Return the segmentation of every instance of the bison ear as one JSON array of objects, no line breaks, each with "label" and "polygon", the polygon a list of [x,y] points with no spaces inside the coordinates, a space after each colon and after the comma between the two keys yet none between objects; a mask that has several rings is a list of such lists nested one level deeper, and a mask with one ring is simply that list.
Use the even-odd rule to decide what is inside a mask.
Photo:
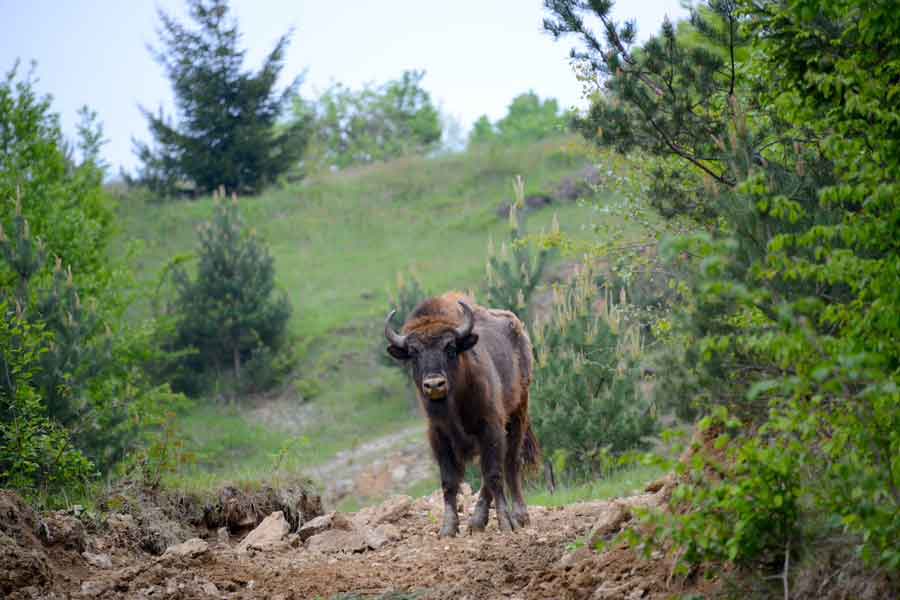
[{"label": "bison ear", "polygon": [[405,361],[410,359],[410,355],[408,351],[404,348],[392,344],[387,347],[387,352],[394,358],[401,361]]},{"label": "bison ear", "polygon": [[470,349],[476,345],[479,338],[478,334],[474,333],[470,333],[457,341],[457,352],[460,353],[464,352]]}]

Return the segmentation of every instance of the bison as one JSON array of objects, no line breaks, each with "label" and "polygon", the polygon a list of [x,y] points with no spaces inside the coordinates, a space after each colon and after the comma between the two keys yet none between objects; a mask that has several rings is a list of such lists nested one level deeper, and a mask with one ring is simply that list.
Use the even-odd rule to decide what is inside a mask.
[{"label": "bison", "polygon": [[[410,363],[416,390],[428,420],[428,438],[440,472],[445,508],[440,537],[455,536],[458,532],[457,496],[467,462],[479,455],[483,486],[469,523],[469,531],[483,530],[488,522],[490,505],[494,502],[500,531],[510,531],[526,525],[529,519],[522,491],[522,467],[537,465],[539,448],[528,418],[529,387],[532,377],[532,345],[522,323],[512,312],[481,307],[462,294],[453,292],[422,301],[409,315],[400,334],[391,327],[392,312],[387,316],[384,333],[389,342],[388,353],[396,359]],[[511,511],[504,489],[504,474],[512,505]]]}]

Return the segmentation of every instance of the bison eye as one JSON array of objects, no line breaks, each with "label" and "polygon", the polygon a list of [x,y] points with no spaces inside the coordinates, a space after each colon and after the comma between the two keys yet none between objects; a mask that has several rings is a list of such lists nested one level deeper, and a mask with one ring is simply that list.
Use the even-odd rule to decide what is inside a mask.
[{"label": "bison eye", "polygon": [[450,358],[454,358],[456,356],[457,352],[456,347],[452,344],[445,347],[445,351],[446,355]]}]

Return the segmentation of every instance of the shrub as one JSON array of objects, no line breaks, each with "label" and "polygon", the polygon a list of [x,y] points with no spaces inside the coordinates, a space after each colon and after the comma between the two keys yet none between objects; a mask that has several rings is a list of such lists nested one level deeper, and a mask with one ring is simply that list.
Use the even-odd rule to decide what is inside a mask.
[{"label": "shrub", "polygon": [[656,432],[656,419],[651,406],[639,388],[640,370],[637,361],[640,349],[640,334],[635,328],[624,328],[614,311],[595,312],[593,305],[598,294],[588,270],[584,270],[570,285],[555,289],[552,316],[534,326],[535,372],[531,392],[531,419],[546,454],[556,457],[557,466],[564,462],[566,472],[578,476],[595,475],[605,471],[607,458],[644,446],[646,438]]},{"label": "shrub", "polygon": [[68,431],[60,426],[49,417],[46,405],[32,382],[33,377],[39,372],[41,355],[46,353],[51,336],[39,325],[31,325],[6,301],[0,300],[0,395],[0,487],[16,489],[31,501],[46,500],[53,504],[52,498],[64,492],[77,493],[94,477],[94,466],[73,443]]},{"label": "shrub", "polygon": [[[286,326],[291,310],[287,297],[275,291],[274,262],[264,242],[252,231],[247,231],[240,217],[236,195],[230,201],[216,194],[212,220],[198,227],[199,245],[196,277],[191,278],[181,263],[171,270],[176,292],[173,308],[177,319],[174,349],[194,348],[197,353],[185,358],[187,371],[179,384],[189,391],[197,393],[222,369],[230,369],[240,389],[252,389],[253,383],[271,384],[275,373],[284,369],[275,365],[275,355],[283,348],[286,335]],[[253,366],[253,377],[246,377],[243,366]]]},{"label": "shrub", "polygon": [[51,111],[49,98],[36,96],[32,76],[18,80],[15,67],[0,84],[0,302],[14,308],[23,326],[48,336],[27,379],[42,407],[35,418],[49,420],[48,440],[66,438],[72,451],[79,451],[104,473],[144,440],[141,435],[177,397],[171,396],[166,386],[155,386],[144,367],[162,357],[156,345],[154,322],[135,325],[125,318],[131,283],[108,252],[114,217],[102,188],[104,168],[98,157],[103,133],[92,111],[82,108],[77,157],[60,133],[58,116]]},{"label": "shrub", "polygon": [[[900,72],[900,18],[892,2],[709,1],[692,12],[690,41],[670,23],[633,53],[634,24],[616,26],[610,19],[611,2],[585,4],[570,0],[553,0],[546,26],[554,35],[577,33],[587,48],[574,53],[604,85],[579,127],[592,140],[624,149],[639,148],[663,159],[680,158],[686,176],[665,176],[666,210],[695,220],[697,231],[668,243],[670,257],[685,259],[691,270],[674,323],[684,371],[704,412],[740,424],[727,444],[732,465],[720,470],[721,479],[691,481],[679,495],[688,503],[665,531],[692,565],[711,559],[770,567],[804,551],[802,532],[824,521],[827,535],[844,535],[868,566],[894,576],[900,563],[900,437],[900,338],[897,334],[900,309],[897,171],[900,166],[900,121],[893,97]],[[603,21],[604,40],[594,37],[585,18]]]},{"label": "shrub", "polygon": [[406,71],[398,78],[377,86],[368,85],[357,91],[336,83],[312,103],[296,97],[294,103],[294,114],[297,122],[308,122],[312,135],[311,144],[304,165],[306,172],[332,168],[342,169],[354,165],[390,160],[405,155],[427,152],[438,147],[442,134],[442,125],[439,112],[421,83],[425,75],[424,71]]},{"label": "shrub", "polygon": [[529,91],[515,97],[510,104],[506,115],[492,125],[486,115],[481,116],[474,124],[469,139],[469,147],[487,143],[518,144],[538,141],[565,132],[568,127],[568,119],[560,110],[557,100],[552,98],[541,100],[535,92]]}]

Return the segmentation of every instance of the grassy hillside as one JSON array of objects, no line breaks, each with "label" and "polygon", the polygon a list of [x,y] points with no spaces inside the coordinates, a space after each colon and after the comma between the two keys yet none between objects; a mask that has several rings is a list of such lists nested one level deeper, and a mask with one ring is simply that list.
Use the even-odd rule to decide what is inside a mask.
[{"label": "grassy hillside", "polygon": [[[221,478],[258,479],[272,475],[274,469],[293,471],[326,460],[338,450],[408,425],[416,418],[409,409],[409,393],[398,371],[377,364],[376,353],[383,344],[381,328],[398,271],[415,270],[427,290],[437,293],[450,289],[479,289],[484,276],[485,252],[490,235],[497,241],[507,238],[507,221],[496,214],[497,204],[512,197],[512,179],[519,174],[526,179],[526,193],[548,192],[565,177],[574,175],[590,163],[587,149],[568,138],[527,146],[485,149],[469,153],[429,159],[417,157],[341,172],[240,200],[243,217],[271,245],[279,285],[287,292],[295,310],[289,326],[301,359],[295,378],[274,397],[245,399],[235,408],[204,399],[181,423],[198,458],[197,466],[184,476],[190,484],[207,484]],[[120,209],[122,227],[120,251],[132,246],[134,272],[147,288],[145,300],[135,309],[146,313],[162,267],[174,256],[194,250],[196,226],[211,216],[211,198],[162,204],[123,201]],[[548,225],[556,211],[561,228],[577,238],[595,218],[614,218],[570,202],[534,213],[527,222],[532,233]],[[319,390],[306,399],[297,390]]]}]

